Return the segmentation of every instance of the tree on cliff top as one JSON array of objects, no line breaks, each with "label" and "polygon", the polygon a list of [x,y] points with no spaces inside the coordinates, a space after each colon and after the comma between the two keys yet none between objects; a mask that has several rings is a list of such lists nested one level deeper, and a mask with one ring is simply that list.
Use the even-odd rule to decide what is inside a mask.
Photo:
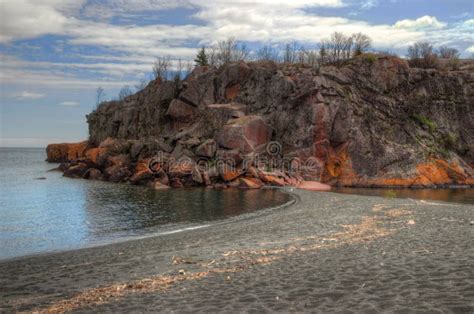
[{"label": "tree on cliff top", "polygon": [[101,103],[105,101],[106,94],[105,93],[103,88],[102,87],[98,87],[96,91],[96,106],[100,105]]},{"label": "tree on cliff top", "polygon": [[132,95],[133,93],[132,89],[127,85],[126,85],[122,87],[119,93],[119,100],[123,100],[128,96]]},{"label": "tree on cliff top", "polygon": [[208,66],[209,64],[208,57],[205,50],[205,49],[204,45],[199,51],[197,55],[196,56],[195,60],[194,60],[197,66]]},{"label": "tree on cliff top", "polygon": [[169,69],[171,66],[171,61],[169,57],[158,57],[155,62],[153,66],[153,76],[155,79],[159,78],[163,80],[167,80],[169,76]]}]

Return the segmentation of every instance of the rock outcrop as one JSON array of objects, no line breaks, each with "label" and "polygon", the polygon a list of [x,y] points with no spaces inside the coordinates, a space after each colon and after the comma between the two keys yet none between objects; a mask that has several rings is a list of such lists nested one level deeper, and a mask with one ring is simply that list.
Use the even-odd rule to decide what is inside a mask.
[{"label": "rock outcrop", "polygon": [[405,60],[393,57],[368,57],[364,55],[338,67],[328,66],[316,69],[303,65],[278,65],[272,62],[233,63],[220,68],[198,67],[182,82],[154,80],[144,90],[122,100],[104,103],[87,116],[90,137],[88,143],[48,145],[48,161],[69,163],[62,167],[74,177],[86,172],[89,178],[101,178],[118,182],[127,181],[160,187],[199,185],[203,186],[257,188],[265,184],[301,186],[310,189],[326,189],[310,181],[340,186],[384,187],[388,186],[425,187],[474,184],[474,70],[469,64],[456,71],[444,71],[410,68]]},{"label": "rock outcrop", "polygon": [[52,144],[48,145],[46,150],[47,152],[47,162],[54,162],[56,163],[61,162],[73,161],[72,160],[85,157],[85,151],[88,144],[87,140],[79,143],[70,143]]}]

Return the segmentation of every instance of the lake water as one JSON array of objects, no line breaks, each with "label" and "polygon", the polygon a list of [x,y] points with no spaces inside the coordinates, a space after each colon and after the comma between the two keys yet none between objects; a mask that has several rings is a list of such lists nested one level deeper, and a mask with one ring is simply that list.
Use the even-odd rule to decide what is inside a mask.
[{"label": "lake water", "polygon": [[459,203],[470,204],[474,204],[474,188],[442,189],[388,189],[372,188],[374,189],[366,188],[338,188],[333,190],[334,192],[348,194],[354,194],[372,196],[380,196],[390,198],[396,197],[397,198],[408,198],[415,199],[439,201]]},{"label": "lake water", "polygon": [[[30,149],[0,148],[0,259],[39,253],[72,249],[103,244],[146,235],[180,231],[189,228],[198,228],[219,220],[279,205],[290,201],[290,196],[277,190],[269,189],[246,191],[234,189],[218,190],[202,188],[156,190],[130,185],[65,178],[59,171],[48,171],[58,165],[43,162],[46,157],[44,149]],[[35,179],[45,176],[45,180]]]}]

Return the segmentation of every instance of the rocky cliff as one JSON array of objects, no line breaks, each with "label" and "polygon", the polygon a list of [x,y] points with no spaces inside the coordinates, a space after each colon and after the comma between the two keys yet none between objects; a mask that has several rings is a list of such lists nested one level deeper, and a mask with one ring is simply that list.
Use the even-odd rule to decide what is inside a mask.
[{"label": "rocky cliff", "polygon": [[219,68],[198,67],[184,82],[154,80],[143,90],[121,101],[103,103],[87,117],[90,136],[87,149],[73,161],[68,155],[61,158],[49,156],[50,161],[69,161],[61,166],[66,175],[165,186],[200,185],[258,187],[264,184],[283,185],[299,185],[304,181],[319,181],[335,186],[383,186],[426,187],[450,185],[474,185],[474,68],[468,64],[456,71],[445,71],[411,68],[400,58],[363,55],[339,67],[327,66],[317,69],[302,65],[278,65],[272,62],[233,63]]}]

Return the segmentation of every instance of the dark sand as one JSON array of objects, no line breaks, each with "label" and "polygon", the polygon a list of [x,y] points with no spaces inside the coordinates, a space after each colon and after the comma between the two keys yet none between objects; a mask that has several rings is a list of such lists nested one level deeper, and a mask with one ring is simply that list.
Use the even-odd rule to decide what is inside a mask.
[{"label": "dark sand", "polygon": [[0,262],[0,312],[27,311],[56,311],[69,310],[91,312],[170,311],[209,312],[262,311],[365,312],[449,312],[474,313],[474,226],[469,224],[474,218],[474,206],[459,204],[299,191],[295,191],[296,204],[282,208],[264,211],[248,217],[243,216],[208,228],[125,242],[106,246]]}]

